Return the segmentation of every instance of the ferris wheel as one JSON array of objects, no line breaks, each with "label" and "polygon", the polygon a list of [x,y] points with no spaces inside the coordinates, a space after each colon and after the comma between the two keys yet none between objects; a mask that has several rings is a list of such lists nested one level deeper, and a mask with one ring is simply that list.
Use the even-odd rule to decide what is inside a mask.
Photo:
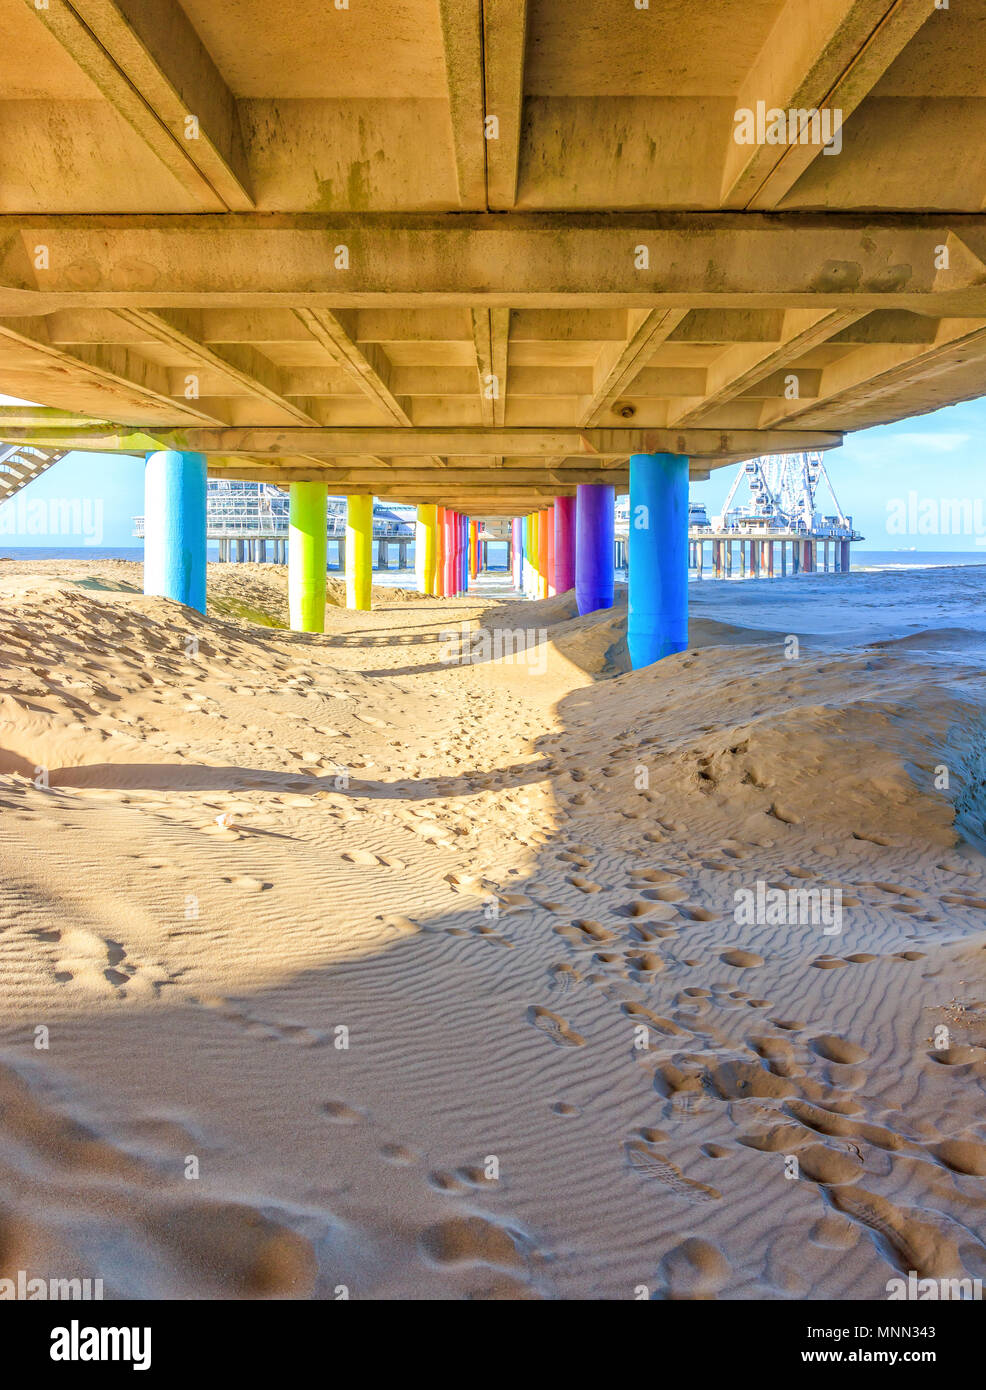
[{"label": "ferris wheel", "polygon": [[[787,530],[811,533],[819,523],[819,490],[824,487],[832,499],[833,515],[841,526],[848,528],[849,522],[842,509],[827,473],[821,451],[810,451],[790,454],[762,456],[741,464],[723,506],[721,515],[713,524],[721,528],[727,524],[730,516],[761,520],[764,524]],[[738,492],[745,482],[751,498],[745,505],[734,505]]]}]

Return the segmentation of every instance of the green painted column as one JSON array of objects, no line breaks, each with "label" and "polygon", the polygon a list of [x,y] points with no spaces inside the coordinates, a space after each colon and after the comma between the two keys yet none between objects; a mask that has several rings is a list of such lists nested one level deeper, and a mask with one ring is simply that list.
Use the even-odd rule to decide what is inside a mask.
[{"label": "green painted column", "polygon": [[326,553],[327,483],[295,481],[290,483],[289,530],[289,612],[291,630],[319,633],[324,632],[326,592]]},{"label": "green painted column", "polygon": [[346,591],[348,608],[363,611],[371,609],[373,496],[359,495],[347,496],[346,559]]}]

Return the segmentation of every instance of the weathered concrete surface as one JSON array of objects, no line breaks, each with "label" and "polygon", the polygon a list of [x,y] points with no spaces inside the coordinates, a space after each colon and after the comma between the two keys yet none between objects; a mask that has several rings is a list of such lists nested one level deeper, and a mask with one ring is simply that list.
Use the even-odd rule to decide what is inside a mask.
[{"label": "weathered concrete surface", "polygon": [[[64,446],[204,448],[213,473],[287,480],[310,478],[483,514],[534,509],[588,481],[626,485],[627,454],[640,447],[689,454],[694,473],[771,449],[834,446],[843,432],[925,411],[986,392],[986,20],[969,5],[937,10],[930,0],[652,0],[647,10],[580,0],[383,0],[346,9],[281,0],[53,0],[0,0],[5,64],[0,136],[0,390],[64,413],[19,411],[0,419],[0,438]],[[819,108],[840,123],[833,154],[811,139],[737,143],[738,112]],[[592,431],[618,431],[602,448]]]}]

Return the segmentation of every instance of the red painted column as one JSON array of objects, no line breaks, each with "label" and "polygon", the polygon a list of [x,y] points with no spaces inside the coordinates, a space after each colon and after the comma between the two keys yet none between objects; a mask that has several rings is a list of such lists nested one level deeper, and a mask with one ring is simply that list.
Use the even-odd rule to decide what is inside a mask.
[{"label": "red painted column", "polygon": [[447,524],[447,508],[437,506],[436,511],[436,581],[438,594],[443,597],[447,595],[446,580]]},{"label": "red painted column", "polygon": [[453,509],[446,509],[444,519],[444,536],[445,542],[443,558],[444,586],[445,596],[454,596],[455,592],[454,575],[454,549],[455,515]]},{"label": "red painted column", "polygon": [[556,592],[563,593],[574,587],[575,577],[576,497],[556,497],[554,508],[554,546],[555,584]]}]

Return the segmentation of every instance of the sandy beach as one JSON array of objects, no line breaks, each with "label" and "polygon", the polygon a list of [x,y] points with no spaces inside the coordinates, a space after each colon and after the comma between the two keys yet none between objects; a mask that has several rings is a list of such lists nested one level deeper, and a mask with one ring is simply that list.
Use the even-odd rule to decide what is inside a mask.
[{"label": "sandy beach", "polygon": [[[692,586],[690,649],[636,673],[625,670],[625,606],[578,619],[571,594],[531,604],[489,590],[448,601],[381,589],[369,614],[330,605],[324,637],[286,631],[286,571],[271,566],[209,565],[209,615],[142,595],[140,566],[116,561],[0,563],[0,1107],[0,1270],[103,1278],[107,1298],[884,1299],[894,1277],[986,1278],[986,919],[983,568]],[[448,662],[448,629],[484,632],[533,631],[525,658]],[[815,922],[780,920],[801,889],[830,909]]]}]

